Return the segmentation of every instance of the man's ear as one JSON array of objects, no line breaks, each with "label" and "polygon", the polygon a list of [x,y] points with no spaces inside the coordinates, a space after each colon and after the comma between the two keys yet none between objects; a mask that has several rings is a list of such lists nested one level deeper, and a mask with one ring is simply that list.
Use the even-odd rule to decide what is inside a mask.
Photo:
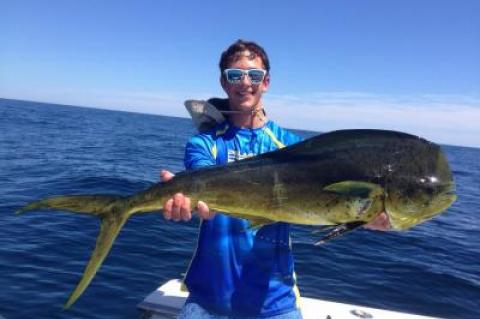
[{"label": "man's ear", "polygon": [[223,75],[220,75],[220,83],[224,91],[226,92],[226,81]]},{"label": "man's ear", "polygon": [[270,83],[270,77],[268,73],[265,76],[264,80],[263,81],[263,87],[262,91],[265,92],[268,90]]}]

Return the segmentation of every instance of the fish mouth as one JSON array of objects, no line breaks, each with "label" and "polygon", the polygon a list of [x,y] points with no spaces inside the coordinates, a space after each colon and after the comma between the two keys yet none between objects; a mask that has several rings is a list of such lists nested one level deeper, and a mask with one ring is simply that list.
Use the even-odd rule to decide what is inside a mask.
[{"label": "fish mouth", "polygon": [[452,195],[456,196],[456,186],[454,182],[447,183],[444,189],[443,193],[447,195]]},{"label": "fish mouth", "polygon": [[447,208],[455,202],[458,196],[456,190],[455,183],[450,183],[444,191],[439,197],[441,198],[441,201],[445,202],[447,206],[445,209]]}]

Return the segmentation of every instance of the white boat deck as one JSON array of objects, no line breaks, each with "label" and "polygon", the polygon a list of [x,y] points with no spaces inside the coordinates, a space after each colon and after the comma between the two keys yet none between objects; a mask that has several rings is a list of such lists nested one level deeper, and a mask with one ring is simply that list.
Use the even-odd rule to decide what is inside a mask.
[{"label": "white boat deck", "polygon": [[[312,298],[302,297],[300,303],[301,308],[304,319],[441,319],[437,317],[430,317],[404,313],[385,310],[353,305],[321,300]],[[155,319],[174,318],[184,303],[189,293],[181,291],[181,280],[174,279],[169,281],[147,296],[138,306],[142,313],[142,318],[147,319]]]}]

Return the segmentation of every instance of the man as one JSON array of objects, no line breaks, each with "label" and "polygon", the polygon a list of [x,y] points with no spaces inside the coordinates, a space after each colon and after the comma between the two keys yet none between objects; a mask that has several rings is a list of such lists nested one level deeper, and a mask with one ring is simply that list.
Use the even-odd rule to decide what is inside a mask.
[{"label": "man", "polygon": [[[284,223],[277,223],[265,226],[256,231],[249,229],[249,222],[210,211],[207,203],[199,201],[197,205],[197,211],[202,220],[197,248],[185,278],[185,282],[190,295],[179,316],[181,318],[223,318],[227,317],[250,318],[302,318],[297,303],[299,296],[293,266],[293,259],[290,242],[289,225]],[[253,42],[239,40],[233,44],[222,54],[220,62],[220,83],[227,95],[229,108],[228,119],[211,130],[196,135],[187,143],[185,157],[185,169],[192,169],[213,165],[222,164],[270,151],[299,142],[301,138],[268,120],[264,112],[262,96],[268,90],[270,82],[270,66],[268,58],[263,48]],[[165,203],[163,214],[166,219],[181,220],[188,221],[191,217],[191,203],[189,198],[179,193]],[[386,229],[389,225],[383,213],[370,228]],[[174,175],[167,171],[161,171],[162,180],[169,180]]]}]

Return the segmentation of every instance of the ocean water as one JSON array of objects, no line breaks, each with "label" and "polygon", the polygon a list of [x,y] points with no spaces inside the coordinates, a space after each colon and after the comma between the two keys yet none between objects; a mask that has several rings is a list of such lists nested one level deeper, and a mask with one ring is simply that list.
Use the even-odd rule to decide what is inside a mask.
[{"label": "ocean water", "polygon": [[[166,221],[158,213],[132,217],[123,229],[106,261],[84,294],[70,310],[62,311],[63,304],[79,280],[95,243],[99,222],[90,216],[44,211],[17,216],[13,213],[29,201],[53,195],[77,193],[104,193],[126,195],[143,189],[157,181],[160,169],[183,170],[183,145],[194,132],[190,121],[186,119],[0,99],[0,318],[138,318],[140,314],[136,306],[148,294],[169,279],[180,277],[187,267],[196,243],[198,220],[180,224]],[[311,245],[315,239],[309,228],[294,225],[293,242],[300,292],[306,296],[406,312],[449,318],[480,318],[480,223],[479,219],[480,149],[444,146],[457,182],[458,200],[446,213],[409,231],[401,233],[360,230],[319,247]],[[310,137],[313,132],[299,132]]]}]

